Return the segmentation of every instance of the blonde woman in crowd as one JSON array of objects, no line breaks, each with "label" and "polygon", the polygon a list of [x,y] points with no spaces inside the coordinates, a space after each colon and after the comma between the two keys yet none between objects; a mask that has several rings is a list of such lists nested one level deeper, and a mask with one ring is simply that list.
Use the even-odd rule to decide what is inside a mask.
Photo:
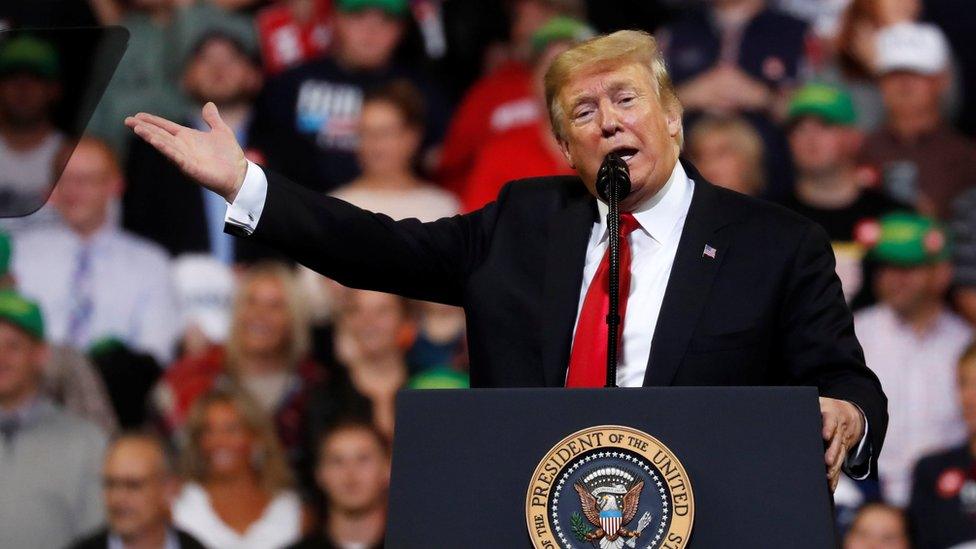
[{"label": "blonde woman in crowd", "polygon": [[173,506],[173,518],[177,527],[191,534],[208,547],[223,549],[272,549],[290,544],[301,536],[303,509],[297,494],[291,490],[292,475],[268,417],[254,400],[244,392],[236,389],[216,389],[199,398],[193,406],[186,427],[186,444],[182,457],[183,474],[187,480]]},{"label": "blonde woman in crowd", "polygon": [[312,392],[322,393],[337,415],[357,406],[368,407],[366,401],[355,393],[341,369],[327,371],[308,357],[310,328],[302,294],[290,268],[278,263],[257,264],[244,273],[235,296],[226,347],[215,346],[202,356],[190,357],[176,363],[167,371],[155,394],[162,424],[167,432],[176,432],[186,420],[188,412],[197,399],[213,387],[237,386],[243,389],[271,419],[293,467],[303,472],[310,457],[306,451],[307,408]]},{"label": "blonde woman in crowd", "polygon": [[766,179],[764,163],[764,145],[758,133],[748,122],[737,116],[705,115],[695,123],[688,136],[688,150],[690,158],[695,164],[704,178],[720,186],[748,195],[756,196],[765,188]]}]

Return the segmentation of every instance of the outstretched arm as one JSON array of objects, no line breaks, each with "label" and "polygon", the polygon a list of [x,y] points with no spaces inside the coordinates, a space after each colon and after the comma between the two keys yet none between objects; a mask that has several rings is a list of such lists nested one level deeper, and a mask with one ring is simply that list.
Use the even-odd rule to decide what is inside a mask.
[{"label": "outstretched arm", "polygon": [[[368,212],[342,201],[307,189],[246,161],[232,131],[220,118],[215,106],[209,102],[202,111],[211,131],[198,131],[150,114],[141,113],[126,120],[128,126],[177,165],[182,171],[205,187],[224,197],[230,205],[231,220],[224,229],[242,237],[253,231],[253,237],[280,250],[299,262],[347,286],[395,293],[417,299],[460,305],[466,278],[483,257],[494,224],[496,205],[472,213],[425,224],[413,219],[394,221],[387,216]],[[235,223],[235,202],[242,190],[246,176],[250,187],[239,199],[251,199],[253,180],[259,180],[263,196],[257,196],[260,210],[250,226],[245,223]]]}]

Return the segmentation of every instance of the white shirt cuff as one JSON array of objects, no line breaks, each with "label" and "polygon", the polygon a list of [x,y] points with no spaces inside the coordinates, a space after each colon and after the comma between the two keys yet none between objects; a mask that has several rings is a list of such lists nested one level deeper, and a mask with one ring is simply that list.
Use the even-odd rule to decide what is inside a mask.
[{"label": "white shirt cuff", "polygon": [[857,447],[848,453],[845,459],[844,468],[849,472],[855,468],[863,465],[867,463],[865,470],[861,475],[856,476],[850,475],[855,480],[865,480],[870,474],[870,463],[871,453],[867,445],[869,430],[868,422],[866,416],[859,406],[855,404],[862,416],[865,428],[861,439]]},{"label": "white shirt cuff", "polygon": [[224,222],[239,228],[249,235],[253,233],[260,219],[266,201],[268,182],[265,174],[260,166],[248,160],[245,178],[233,203],[228,203]]}]

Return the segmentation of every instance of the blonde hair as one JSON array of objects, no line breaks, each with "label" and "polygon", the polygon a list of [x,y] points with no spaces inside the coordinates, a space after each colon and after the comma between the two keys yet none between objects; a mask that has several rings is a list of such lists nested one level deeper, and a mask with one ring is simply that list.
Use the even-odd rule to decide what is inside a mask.
[{"label": "blonde hair", "polygon": [[[589,39],[574,46],[556,57],[545,74],[544,84],[546,100],[549,110],[550,121],[556,138],[560,141],[564,140],[563,125],[564,111],[558,100],[559,92],[574,75],[598,68],[612,67],[630,63],[635,63],[647,68],[655,87],[659,102],[666,112],[677,115],[680,123],[682,108],[666,68],[665,61],[654,37],[643,31],[623,30]],[[683,129],[679,129],[677,140],[679,149],[684,145]]]},{"label": "blonde hair", "polygon": [[185,477],[198,483],[204,483],[207,475],[206,462],[201,450],[201,439],[206,425],[206,414],[209,408],[216,404],[227,404],[235,408],[249,432],[253,435],[257,445],[251,464],[257,474],[260,484],[268,493],[273,494],[290,487],[292,483],[292,475],[274,429],[268,416],[248,394],[238,387],[232,385],[214,389],[203,395],[193,404],[185,427],[186,443],[181,456],[181,469]]},{"label": "blonde hair", "polygon": [[694,124],[689,133],[689,152],[692,156],[692,161],[695,161],[694,155],[696,146],[706,135],[715,134],[723,134],[729,137],[735,146],[737,152],[747,158],[749,169],[745,179],[754,184],[754,191],[760,191],[765,187],[766,179],[764,164],[764,142],[756,130],[744,119],[738,116],[705,115]]},{"label": "blonde hair", "polygon": [[236,367],[241,357],[241,330],[239,318],[246,294],[251,284],[259,280],[268,278],[273,279],[281,285],[285,294],[291,322],[289,339],[290,347],[287,353],[289,364],[294,366],[307,355],[310,345],[310,321],[304,295],[292,269],[281,263],[268,261],[256,264],[248,269],[243,276],[234,297],[230,331],[226,345],[226,364],[228,373],[232,375],[236,374]]}]

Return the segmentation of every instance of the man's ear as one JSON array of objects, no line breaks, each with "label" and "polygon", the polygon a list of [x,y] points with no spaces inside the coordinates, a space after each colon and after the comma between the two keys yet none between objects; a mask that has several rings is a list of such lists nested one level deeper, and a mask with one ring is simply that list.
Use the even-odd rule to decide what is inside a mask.
[{"label": "man's ear", "polygon": [[575,163],[570,152],[567,141],[561,137],[556,136],[555,138],[559,147],[563,154],[565,159],[572,169],[576,169]]},{"label": "man's ear", "polygon": [[668,110],[667,118],[668,132],[671,137],[676,138],[682,130],[682,118],[680,110],[675,108],[673,108]]}]

